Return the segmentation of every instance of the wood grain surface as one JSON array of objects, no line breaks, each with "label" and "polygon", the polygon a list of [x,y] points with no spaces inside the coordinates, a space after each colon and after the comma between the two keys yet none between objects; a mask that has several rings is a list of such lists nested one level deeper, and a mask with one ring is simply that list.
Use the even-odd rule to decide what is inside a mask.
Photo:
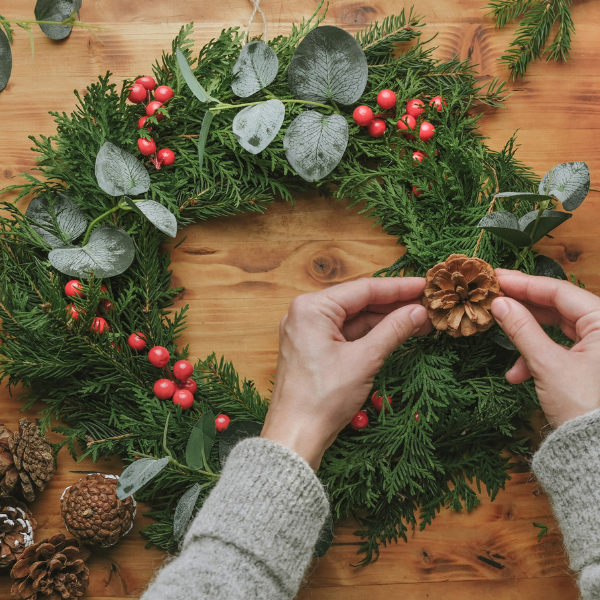
[{"label": "wood grain surface", "polygon": [[[177,302],[192,306],[183,343],[190,343],[192,356],[203,356],[213,350],[233,360],[242,375],[254,380],[259,390],[268,395],[269,382],[276,367],[278,323],[295,295],[368,274],[390,263],[403,252],[393,239],[343,203],[315,197],[298,197],[294,205],[276,203],[267,214],[218,219],[185,229],[186,241],[173,252],[174,277],[187,288]],[[444,511],[425,532],[413,532],[408,541],[383,549],[379,562],[367,568],[355,568],[357,544],[351,519],[338,524],[334,548],[312,566],[300,596],[303,600],[424,599],[575,600],[579,595],[563,554],[561,538],[548,503],[523,464],[493,504],[486,499],[473,513]],[[109,69],[117,80],[144,74],[184,23],[195,20],[198,45],[217,35],[224,26],[246,25],[252,7],[247,0],[212,2],[193,0],[85,0],[82,11],[83,20],[106,27],[98,39],[78,29],[65,41],[55,43],[34,29],[35,55],[32,59],[27,34],[16,28],[12,80],[0,96],[0,188],[15,182],[13,178],[34,165],[28,134],[52,135],[56,128],[47,110],[70,112],[74,106],[73,88],[80,91]],[[498,149],[519,128],[519,158],[541,175],[560,161],[585,160],[590,166],[593,187],[600,187],[600,145],[596,143],[599,128],[600,82],[597,60],[600,53],[600,2],[574,0],[573,17],[577,30],[572,53],[573,61],[565,64],[534,64],[524,79],[508,86],[513,93],[504,110],[487,110],[482,125],[492,147]],[[486,0],[422,0],[417,7],[429,23],[423,37],[436,33],[437,57],[469,56],[480,65],[481,81],[506,74],[497,63],[515,27],[499,32],[490,27],[481,8]],[[134,531],[113,549],[93,551],[88,599],[138,597],[164,558],[156,549],[144,550],[144,540],[137,534],[146,521],[139,511]],[[600,193],[592,196],[542,249],[596,293],[600,292],[600,245],[597,234],[600,211]],[[63,489],[87,471],[120,472],[118,459],[76,464],[63,450],[57,475],[32,508],[39,523],[38,539],[61,529],[59,499]],[[405,5],[391,0],[377,0],[371,5],[351,0],[332,0],[326,22],[354,31],[401,9]],[[313,12],[316,0],[262,0],[270,36],[288,32],[292,24]],[[0,389],[0,421],[16,427],[20,411],[19,390]],[[32,18],[35,0],[0,0],[0,14],[9,18]],[[550,533],[538,543],[533,521],[548,524]],[[10,598],[8,575],[0,574],[0,600]],[[255,22],[251,33],[259,33],[263,27]]]}]

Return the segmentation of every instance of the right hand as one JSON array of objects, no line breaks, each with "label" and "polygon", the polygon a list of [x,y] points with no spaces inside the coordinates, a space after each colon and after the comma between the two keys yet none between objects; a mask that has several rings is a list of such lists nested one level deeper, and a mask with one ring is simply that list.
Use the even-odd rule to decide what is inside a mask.
[{"label": "right hand", "polygon": [[[505,297],[495,299],[492,305],[492,315],[521,353],[520,357],[506,375],[508,381],[514,384],[522,383],[533,376],[537,393],[542,407],[550,424],[556,427],[570,420],[600,408],[600,298],[568,282],[540,276],[532,276],[516,271],[497,269],[496,274]],[[552,341],[539,324],[558,326],[575,344],[568,349]]]}]

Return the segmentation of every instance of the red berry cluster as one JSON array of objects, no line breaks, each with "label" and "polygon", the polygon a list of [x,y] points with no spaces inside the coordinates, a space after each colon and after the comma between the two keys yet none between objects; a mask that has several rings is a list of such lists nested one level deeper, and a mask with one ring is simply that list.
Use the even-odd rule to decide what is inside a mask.
[{"label": "red berry cluster", "polygon": [[[131,86],[128,98],[132,103],[137,104],[143,103],[147,101],[145,105],[146,115],[141,117],[138,122],[138,130],[146,128],[149,134],[153,129],[145,126],[148,118],[154,116],[158,122],[162,120],[166,117],[159,108],[164,107],[169,100],[175,95],[171,87],[165,85],[157,87],[154,78],[147,76],[136,79],[134,84]],[[147,156],[152,156],[152,162],[157,169],[172,165],[175,161],[175,155],[173,151],[167,148],[156,150],[156,143],[152,138],[140,137],[138,140],[138,148],[142,155]],[[154,90],[154,100],[150,99]]]},{"label": "red berry cluster", "polygon": [[[173,366],[172,373],[168,368],[170,357],[169,351],[165,348],[161,346],[155,346],[148,352],[148,358],[151,364],[156,367],[165,369],[170,378],[162,378],[157,380],[153,387],[154,394],[161,400],[171,399],[174,404],[179,404],[184,411],[192,407],[194,400],[194,394],[197,388],[197,384],[191,377],[193,373],[193,366],[188,360],[179,360]],[[137,343],[140,347],[142,342],[137,342],[136,338],[141,337],[139,333],[130,335],[130,343]],[[145,347],[145,338],[143,338],[144,344]]]},{"label": "red berry cluster", "polygon": [[[79,280],[70,280],[65,286],[65,292],[66,296],[73,298],[77,297],[84,298],[84,284]],[[96,316],[93,321],[90,330],[102,335],[106,331],[110,331],[110,327],[106,319],[101,316]],[[76,322],[79,318],[80,314],[86,314],[83,309],[71,303],[67,305],[66,309],[70,317]],[[107,299],[102,299],[101,306],[107,314],[114,309],[113,303]],[[108,291],[106,286],[102,283],[101,288],[101,292],[105,295]],[[116,349],[120,352],[120,347]]]},{"label": "red berry cluster", "polygon": [[[363,409],[356,413],[349,424],[351,428],[357,431],[361,430],[367,427],[369,422],[369,418],[366,410]],[[379,413],[383,410],[384,402],[383,396],[377,391],[375,391],[371,398],[372,405],[376,412]],[[415,421],[418,422],[420,417],[418,412],[415,412],[414,417]],[[390,406],[393,401],[391,396],[387,395],[387,401]],[[388,406],[386,406],[386,414],[390,412]]]},{"label": "red berry cluster", "polygon": [[[356,108],[353,113],[353,120],[360,126],[366,126],[371,136],[377,138],[383,136],[386,130],[386,122],[381,117],[391,116],[391,114],[374,114],[371,108],[365,105],[361,105]],[[383,110],[388,111],[395,109],[397,100],[396,94],[392,90],[384,89],[379,92],[376,100],[378,105]]]}]

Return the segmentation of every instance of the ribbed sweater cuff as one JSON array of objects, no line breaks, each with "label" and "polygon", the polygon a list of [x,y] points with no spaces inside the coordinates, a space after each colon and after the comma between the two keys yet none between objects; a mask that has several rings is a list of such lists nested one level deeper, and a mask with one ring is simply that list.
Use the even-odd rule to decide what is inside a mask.
[{"label": "ribbed sweater cuff", "polygon": [[571,567],[578,571],[591,563],[600,561],[600,409],[564,423],[546,438],[533,458],[532,467],[539,482],[548,495],[564,537],[564,542],[570,558]]},{"label": "ribbed sweater cuff", "polygon": [[322,485],[308,464],[288,448],[262,438],[253,438],[240,442],[230,453],[219,480],[187,534],[184,543],[184,550],[197,539],[208,536],[229,543],[250,554],[272,572],[283,588],[293,596],[300,584],[322,527],[329,513],[329,503]]}]

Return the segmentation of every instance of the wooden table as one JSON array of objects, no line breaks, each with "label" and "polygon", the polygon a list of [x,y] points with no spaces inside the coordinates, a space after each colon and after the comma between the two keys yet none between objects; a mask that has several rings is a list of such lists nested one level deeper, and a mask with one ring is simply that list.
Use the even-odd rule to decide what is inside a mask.
[{"label": "wooden table", "polygon": [[[276,366],[278,323],[294,295],[369,274],[393,261],[402,251],[389,236],[342,203],[310,197],[297,199],[296,205],[276,204],[267,214],[215,220],[185,229],[186,240],[173,254],[174,277],[187,288],[177,303],[191,305],[187,332],[181,343],[190,343],[192,356],[203,356],[212,350],[226,355],[266,395]],[[348,566],[357,560],[353,522],[345,521],[338,526],[335,544],[326,557],[314,563],[300,597],[304,600],[425,598],[518,600],[524,598],[574,600],[578,594],[563,555],[560,535],[547,502],[524,465],[493,504],[486,500],[472,514],[444,511],[425,532],[411,534],[409,542],[384,548],[379,562],[363,570]],[[28,134],[53,134],[55,126],[47,111],[71,111],[74,106],[73,87],[81,91],[99,75],[111,69],[116,80],[150,72],[150,65],[170,43],[182,24],[195,19],[197,43],[205,42],[226,26],[245,24],[252,9],[247,1],[203,2],[192,0],[85,0],[81,15],[86,22],[107,26],[99,41],[85,31],[76,31],[64,42],[52,42],[35,30],[35,59],[31,55],[26,33],[16,28],[13,77],[0,98],[0,187],[14,183],[13,177],[34,165]],[[535,63],[524,80],[508,86],[514,93],[504,110],[488,110],[482,126],[496,150],[519,127],[519,158],[541,175],[558,162],[577,160],[589,162],[594,186],[600,188],[600,146],[597,142],[600,95],[600,74],[596,68],[600,47],[600,2],[576,0],[572,15],[578,31],[573,43],[573,62],[564,65]],[[511,30],[497,32],[488,26],[481,7],[485,0],[423,0],[417,8],[428,20],[425,36],[439,31],[437,56],[447,59],[456,54],[480,64],[482,82],[494,75],[506,76],[496,62],[508,43]],[[113,549],[93,552],[91,582],[87,598],[127,598],[139,595],[164,557],[157,549],[144,550],[144,540],[137,534],[146,521],[138,516],[134,532]],[[600,244],[596,239],[600,196],[594,193],[543,249],[596,293],[600,292]],[[39,523],[38,539],[61,528],[58,501],[63,488],[88,471],[120,472],[117,459],[76,464],[63,450],[57,475],[32,508]],[[353,31],[400,8],[397,2],[379,0],[372,6],[337,0],[331,3],[327,21]],[[289,31],[290,24],[312,13],[316,0],[262,0],[271,36]],[[19,417],[19,389],[10,396],[3,388],[0,392],[0,419],[13,428]],[[31,18],[36,0],[0,0],[0,15],[11,18]],[[7,574],[0,576],[0,600],[9,599],[10,582]],[[549,525],[549,535],[537,543],[534,521]]]}]

